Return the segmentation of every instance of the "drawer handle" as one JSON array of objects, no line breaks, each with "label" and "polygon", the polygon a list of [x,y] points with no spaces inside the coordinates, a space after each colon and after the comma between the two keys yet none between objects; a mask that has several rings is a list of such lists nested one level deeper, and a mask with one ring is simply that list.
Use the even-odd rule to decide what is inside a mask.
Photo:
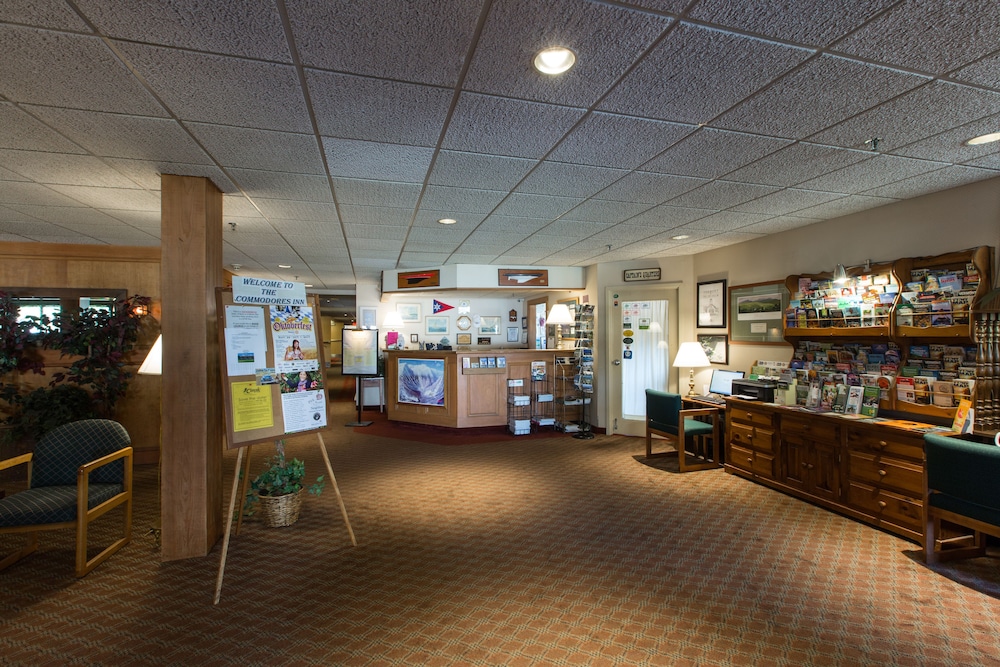
[{"label": "drawer handle", "polygon": [[809,465],[805,462],[802,462],[801,465],[803,468],[807,468],[808,466]]},{"label": "drawer handle", "polygon": [[887,471],[883,469],[880,469],[878,472],[879,475],[883,477],[884,477],[887,475]]},{"label": "drawer handle", "polygon": [[747,460],[748,464],[751,464],[751,466],[753,461],[752,457],[748,457]]},{"label": "drawer handle", "polygon": [[752,419],[753,416],[752,413],[747,412],[746,414],[746,418],[748,419]]},{"label": "drawer handle", "polygon": [[879,507],[883,509],[886,508],[887,504],[885,501],[881,500],[879,500],[878,503]]},{"label": "drawer handle", "polygon": [[883,449],[886,448],[888,443],[884,440],[880,440],[878,443],[878,446]]}]

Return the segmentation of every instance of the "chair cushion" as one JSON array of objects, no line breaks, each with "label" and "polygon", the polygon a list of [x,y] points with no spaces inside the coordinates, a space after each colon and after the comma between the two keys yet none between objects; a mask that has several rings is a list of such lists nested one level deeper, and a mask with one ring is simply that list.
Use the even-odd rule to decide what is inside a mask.
[{"label": "chair cushion", "polygon": [[713,431],[713,426],[712,424],[700,421],[690,418],[685,418],[684,421],[685,436],[688,437],[711,435]]},{"label": "chair cushion", "polygon": [[986,506],[953,496],[939,493],[933,493],[927,498],[931,507],[951,512],[995,526],[1000,527],[1000,508]]},{"label": "chair cushion", "polygon": [[665,432],[674,435],[678,435],[678,428],[676,424],[671,424],[650,419],[648,422],[648,427],[655,430]]},{"label": "chair cushion", "polygon": [[[77,512],[76,499],[76,485],[71,486],[52,486],[25,490],[0,500],[0,528],[5,527],[59,523],[75,521]],[[88,488],[88,510],[124,491],[122,484],[91,484]]]},{"label": "chair cushion", "polygon": [[[71,422],[46,433],[36,445],[33,455],[32,487],[63,486],[76,486],[78,468],[82,465],[117,451],[130,445],[130,439],[122,424],[109,420],[92,419]],[[124,467],[123,461],[116,461],[94,471],[89,479],[91,484],[107,483],[122,484]]]}]

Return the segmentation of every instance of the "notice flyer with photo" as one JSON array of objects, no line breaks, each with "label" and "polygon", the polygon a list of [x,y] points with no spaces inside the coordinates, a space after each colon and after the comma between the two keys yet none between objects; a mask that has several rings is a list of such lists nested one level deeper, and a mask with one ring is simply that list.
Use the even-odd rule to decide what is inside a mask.
[{"label": "notice flyer with photo", "polygon": [[300,371],[319,371],[319,356],[316,346],[318,322],[314,320],[312,307],[284,306],[286,307],[272,307],[270,327],[275,353],[275,369],[280,373],[296,373]]}]

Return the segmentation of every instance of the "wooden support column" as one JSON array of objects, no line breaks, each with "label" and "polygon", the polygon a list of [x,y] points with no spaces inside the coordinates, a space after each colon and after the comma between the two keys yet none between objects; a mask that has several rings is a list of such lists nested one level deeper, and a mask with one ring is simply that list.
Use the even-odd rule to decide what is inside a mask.
[{"label": "wooden support column", "polygon": [[161,559],[167,561],[207,555],[222,533],[222,455],[223,421],[215,290],[222,282],[222,194],[208,178],[165,175],[161,176],[161,266],[163,361],[162,390],[161,519]]}]

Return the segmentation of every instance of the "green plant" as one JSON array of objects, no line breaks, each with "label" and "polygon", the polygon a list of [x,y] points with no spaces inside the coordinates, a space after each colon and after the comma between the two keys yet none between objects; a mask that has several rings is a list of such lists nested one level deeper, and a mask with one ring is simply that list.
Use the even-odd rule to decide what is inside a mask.
[{"label": "green plant", "polygon": [[35,442],[47,432],[57,427],[74,421],[99,417],[92,398],[86,390],[74,385],[63,384],[47,387],[41,387],[23,395],[17,394],[13,401],[16,411],[16,419],[10,420],[11,427],[5,436],[14,441],[25,439]]},{"label": "green plant", "polygon": [[[252,515],[252,505],[259,496],[280,496],[298,492],[304,487],[305,473],[305,463],[298,459],[286,460],[283,440],[278,440],[276,444],[276,454],[268,458],[265,464],[264,470],[251,480],[251,488],[247,495],[245,508]],[[324,477],[320,476],[308,488],[308,492],[314,495],[319,495],[325,486]]]}]

